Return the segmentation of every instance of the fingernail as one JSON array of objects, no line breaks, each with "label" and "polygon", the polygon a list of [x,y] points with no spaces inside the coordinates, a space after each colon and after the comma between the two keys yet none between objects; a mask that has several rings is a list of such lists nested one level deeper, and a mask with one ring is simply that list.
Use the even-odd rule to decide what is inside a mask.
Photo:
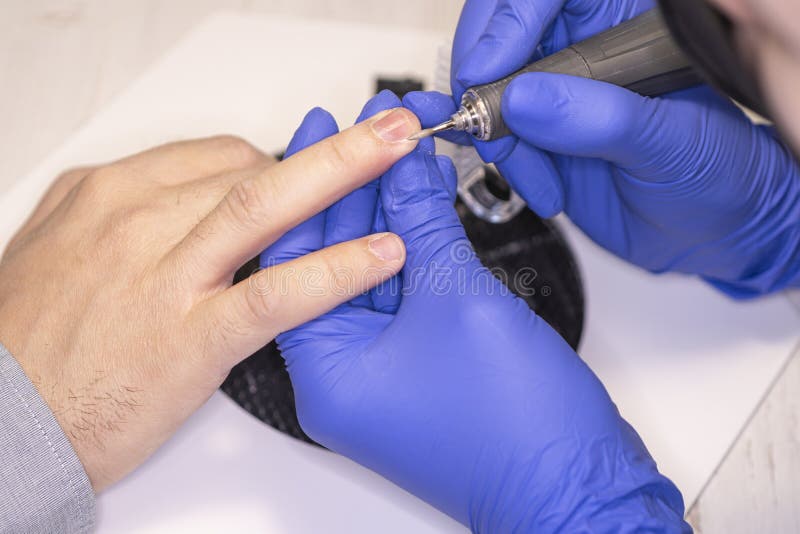
[{"label": "fingernail", "polygon": [[383,261],[397,261],[402,259],[404,252],[403,245],[398,237],[390,233],[386,233],[375,237],[369,241],[368,246],[371,253]]},{"label": "fingernail", "polygon": [[378,137],[388,142],[395,142],[406,141],[408,137],[419,130],[419,125],[409,117],[410,112],[401,108],[397,108],[372,123],[372,128]]}]

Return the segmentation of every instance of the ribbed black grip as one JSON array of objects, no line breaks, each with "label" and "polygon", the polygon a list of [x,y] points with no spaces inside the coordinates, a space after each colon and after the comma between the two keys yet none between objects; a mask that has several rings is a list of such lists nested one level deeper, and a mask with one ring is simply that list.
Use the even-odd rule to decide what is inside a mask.
[{"label": "ribbed black grip", "polygon": [[611,83],[634,91],[646,96],[656,96],[702,83],[701,78],[695,73],[690,62],[673,39],[658,9],[653,9],[616,27],[567,48],[532,64],[496,82],[471,88],[482,100],[489,115],[489,123],[493,127],[488,139],[495,139],[511,134],[501,117],[501,102],[503,93],[512,80],[521,74],[533,72],[551,72],[583,77]]}]

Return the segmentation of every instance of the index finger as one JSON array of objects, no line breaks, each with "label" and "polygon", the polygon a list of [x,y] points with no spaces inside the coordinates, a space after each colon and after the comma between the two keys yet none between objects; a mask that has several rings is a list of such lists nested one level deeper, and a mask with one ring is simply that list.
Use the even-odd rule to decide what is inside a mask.
[{"label": "index finger", "polygon": [[201,286],[214,286],[229,278],[233,272],[292,228],[325,209],[350,192],[383,174],[396,162],[411,151],[418,143],[406,139],[421,128],[417,118],[405,108],[389,110],[326,139],[259,173],[236,184],[211,213],[201,221],[175,249],[170,260],[176,262],[184,269],[188,265],[195,268],[190,270]]}]

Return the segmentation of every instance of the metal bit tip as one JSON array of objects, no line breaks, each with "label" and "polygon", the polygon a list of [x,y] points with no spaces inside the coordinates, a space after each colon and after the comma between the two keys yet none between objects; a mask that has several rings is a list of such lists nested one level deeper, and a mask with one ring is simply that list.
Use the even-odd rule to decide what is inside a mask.
[{"label": "metal bit tip", "polygon": [[441,132],[455,128],[455,122],[451,119],[448,120],[434,127],[422,130],[414,134],[407,139],[410,141],[417,140],[429,137]]}]

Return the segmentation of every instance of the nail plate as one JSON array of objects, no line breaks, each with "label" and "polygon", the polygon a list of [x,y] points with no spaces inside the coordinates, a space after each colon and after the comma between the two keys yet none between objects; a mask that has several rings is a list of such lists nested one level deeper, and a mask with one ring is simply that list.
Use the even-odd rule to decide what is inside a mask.
[{"label": "nail plate", "polygon": [[371,253],[383,261],[390,262],[402,259],[404,252],[400,239],[392,234],[386,233],[369,240],[368,247]]},{"label": "nail plate", "polygon": [[414,120],[413,122],[409,116],[410,112],[401,108],[397,108],[372,123],[372,128],[376,135],[385,141],[393,143],[396,142],[406,141],[411,135],[419,130]]}]

